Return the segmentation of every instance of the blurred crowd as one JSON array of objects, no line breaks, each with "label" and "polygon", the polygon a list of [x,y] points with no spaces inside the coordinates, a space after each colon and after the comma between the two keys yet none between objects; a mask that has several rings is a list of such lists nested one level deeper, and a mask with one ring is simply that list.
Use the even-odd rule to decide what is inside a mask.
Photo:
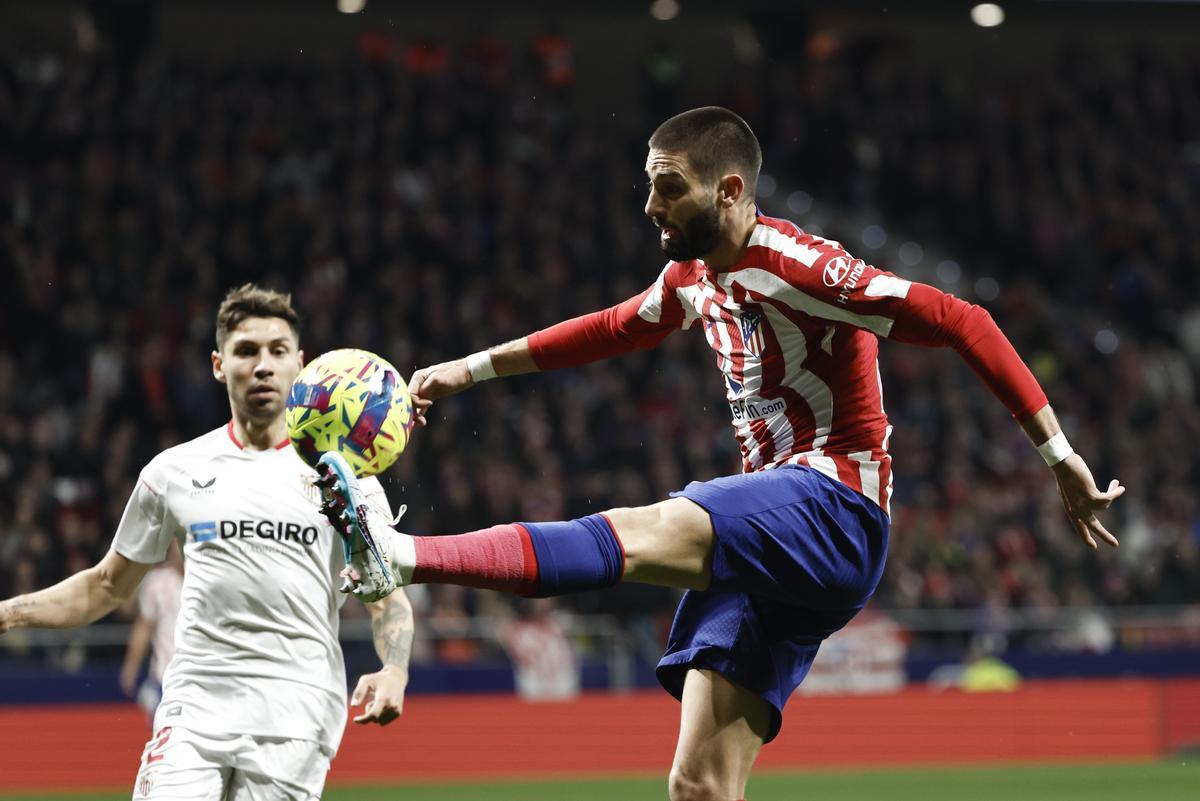
[{"label": "blurred crowd", "polygon": [[[0,597],[41,587],[95,562],[105,551],[139,470],[157,451],[225,423],[230,411],[209,364],[216,306],[227,289],[250,279],[292,292],[304,320],[303,345],[310,356],[339,345],[369,348],[407,372],[624,299],[652,282],[663,262],[652,227],[643,216],[645,138],[659,121],[691,104],[724,103],[743,113],[760,136],[778,197],[761,199],[766,211],[806,221],[779,203],[787,188],[855,213],[865,210],[954,254],[962,268],[938,270],[935,284],[988,307],[1034,370],[1101,485],[1118,476],[1129,491],[1105,521],[1122,549],[1091,553],[1069,527],[1049,473],[1006,412],[954,354],[884,343],[881,358],[896,477],[890,562],[875,604],[880,608],[1006,609],[1200,602],[1200,420],[1195,387],[1200,355],[1200,143],[1200,68],[1144,52],[1064,53],[1055,68],[1021,72],[917,67],[902,48],[823,47],[781,55],[702,96],[691,94],[667,51],[647,60],[641,105],[598,125],[580,113],[569,39],[547,32],[522,51],[484,35],[459,47],[365,36],[355,58],[336,68],[290,64],[223,66],[172,61],[153,53],[131,64],[58,57],[0,61],[0,519]],[[655,501],[677,487],[740,469],[722,388],[702,336],[670,336],[659,349],[573,371],[492,382],[442,403],[383,482],[413,533],[453,533],[505,521],[558,519]],[[572,611],[613,613],[651,644],[663,636],[676,598],[672,591],[630,586],[563,600]],[[418,592],[424,624],[453,633],[469,615],[508,606],[498,595],[448,588]],[[823,230],[868,261],[904,274],[849,226]]]}]

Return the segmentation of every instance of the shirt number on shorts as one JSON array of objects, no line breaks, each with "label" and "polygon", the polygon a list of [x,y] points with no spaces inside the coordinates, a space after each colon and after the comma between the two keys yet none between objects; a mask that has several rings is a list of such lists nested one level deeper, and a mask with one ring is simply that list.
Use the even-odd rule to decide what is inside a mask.
[{"label": "shirt number on shorts", "polygon": [[173,727],[168,726],[160,729],[147,746],[144,760],[146,764],[152,764],[163,759],[164,755],[160,752],[166,745],[169,739]]}]

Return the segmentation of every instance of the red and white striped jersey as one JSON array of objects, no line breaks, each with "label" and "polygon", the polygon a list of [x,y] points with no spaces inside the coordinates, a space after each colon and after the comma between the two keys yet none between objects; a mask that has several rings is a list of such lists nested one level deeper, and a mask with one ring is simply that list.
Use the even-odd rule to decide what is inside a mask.
[{"label": "red and white striped jersey", "polygon": [[877,358],[879,336],[927,346],[954,346],[1017,418],[1028,417],[1046,404],[1044,393],[985,310],[926,285],[905,280],[850,256],[840,244],[804,232],[793,223],[759,215],[741,259],[727,270],[713,271],[701,261],[669,262],[649,289],[622,304],[539,331],[528,338],[530,353],[541,370],[575,365],[638,348],[653,347],[672,331],[701,326],[722,372],[745,473],[790,464],[807,465],[851,487],[888,511],[892,485],[891,460],[887,449],[891,428],[885,412]]},{"label": "red and white striped jersey", "polygon": [[638,316],[652,324],[688,328],[700,323],[722,374],[745,473],[786,464],[805,464],[857,490],[886,509],[891,493],[891,464],[886,445],[892,429],[884,412],[876,336],[887,336],[894,320],[887,302],[905,298],[910,283],[851,258],[837,243],[806,234],[787,221],[760,217],[742,259],[728,270],[716,274],[699,261],[669,263],[639,305]]}]

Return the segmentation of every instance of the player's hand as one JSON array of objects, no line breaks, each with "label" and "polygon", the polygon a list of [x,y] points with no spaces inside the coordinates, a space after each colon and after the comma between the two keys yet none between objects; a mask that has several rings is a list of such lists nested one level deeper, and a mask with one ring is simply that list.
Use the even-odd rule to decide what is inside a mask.
[{"label": "player's hand", "polygon": [[1095,550],[1098,546],[1096,541],[1097,537],[1114,548],[1119,546],[1117,539],[1109,533],[1096,517],[1096,511],[1108,509],[1115,500],[1125,493],[1125,488],[1114,478],[1110,483],[1107,491],[1101,492],[1097,487],[1090,471],[1083,459],[1077,454],[1073,454],[1052,468],[1058,484],[1058,489],[1070,520],[1084,542]]},{"label": "player's hand", "polygon": [[407,672],[395,665],[386,665],[377,673],[362,675],[350,700],[351,707],[366,704],[363,713],[353,718],[353,722],[359,724],[377,723],[382,726],[386,726],[402,714],[404,697],[408,679]]},{"label": "player's hand", "polygon": [[419,369],[411,376],[409,390],[414,406],[414,415],[418,424],[423,425],[427,423],[426,412],[435,400],[454,394],[470,387],[473,383],[464,358]]}]

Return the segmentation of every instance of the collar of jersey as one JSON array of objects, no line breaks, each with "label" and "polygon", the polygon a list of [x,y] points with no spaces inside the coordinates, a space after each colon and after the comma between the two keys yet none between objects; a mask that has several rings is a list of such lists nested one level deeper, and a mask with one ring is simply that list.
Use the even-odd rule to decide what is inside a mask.
[{"label": "collar of jersey", "polygon": [[[239,441],[235,434],[232,418],[227,424],[226,428],[229,438],[239,450],[246,451],[245,445]],[[283,441],[274,446],[274,450],[280,450],[286,447],[290,444],[288,439],[284,439]]]}]

